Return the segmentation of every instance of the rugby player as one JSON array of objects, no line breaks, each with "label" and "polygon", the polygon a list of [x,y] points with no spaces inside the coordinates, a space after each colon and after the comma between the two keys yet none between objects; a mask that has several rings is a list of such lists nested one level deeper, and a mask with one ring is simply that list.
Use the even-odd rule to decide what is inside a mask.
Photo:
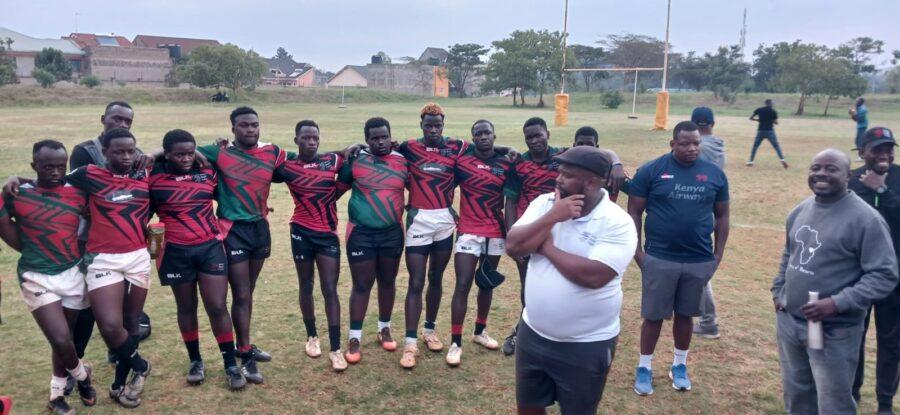
[{"label": "rugby player", "polygon": [[[75,145],[69,158],[69,171],[75,170],[80,167],[93,164],[103,168],[107,161],[103,154],[100,139],[103,133],[115,128],[131,129],[135,114],[130,104],[124,101],[114,101],[107,104],[100,118],[100,123],[103,128],[102,132],[96,137]],[[85,309],[80,311],[73,330],[73,337],[78,357],[82,359],[92,334],[95,321],[89,305]],[[79,227],[78,246],[83,254],[87,241],[87,236],[90,225],[90,217],[84,216]],[[150,321],[149,316],[142,312],[139,323],[139,341],[143,340],[150,335]],[[149,167],[152,163],[152,157],[141,157],[135,164],[141,169]],[[75,388],[75,380],[70,375],[66,389],[66,396]],[[107,359],[109,363],[116,363],[116,357],[114,351],[108,350]],[[142,154],[140,149],[136,149],[138,154]]]},{"label": "rugby player", "polygon": [[[507,158],[494,151],[494,126],[489,120],[479,120],[474,123],[471,130],[474,145],[467,148],[457,161],[455,174],[461,190],[460,217],[459,231],[455,247],[455,261],[456,283],[452,302],[451,321],[451,344],[446,357],[447,365],[456,366],[460,364],[461,352],[462,325],[465,318],[468,296],[478,266],[491,270],[496,270],[500,257],[505,251],[505,234],[510,221],[508,214],[503,214],[504,194],[509,194],[515,172],[514,164]],[[492,299],[492,288],[479,287],[477,298],[477,310],[473,342],[495,351],[500,345],[484,331]]]},{"label": "rugby player", "polygon": [[[140,406],[143,388],[150,371],[150,364],[138,354],[139,321],[149,288],[150,258],[146,246],[145,230],[150,214],[148,170],[135,168],[139,158],[134,135],[127,129],[115,128],[104,133],[100,140],[106,163],[105,167],[90,165],[79,168],[66,175],[66,183],[87,192],[90,215],[93,219],[88,235],[86,251],[83,259],[89,300],[100,331],[107,345],[117,356],[115,378],[110,389],[110,397],[124,407],[131,408]],[[19,180],[13,177],[5,189],[18,194]],[[132,378],[126,383],[129,372],[133,372]]]},{"label": "rugby player", "polygon": [[[454,172],[457,161],[469,145],[464,141],[443,135],[445,112],[437,103],[427,103],[420,112],[420,125],[423,137],[408,140],[400,144],[397,151],[409,161],[410,171],[409,184],[409,212],[406,225],[406,263],[410,277],[405,306],[406,331],[405,344],[417,344],[417,326],[421,315],[422,303],[422,293],[425,287],[427,269],[426,313],[423,331],[423,339],[428,349],[435,352],[443,350],[443,344],[435,330],[437,316],[441,300],[443,274],[449,261],[453,243],[452,238],[458,217],[452,207],[456,182]],[[518,157],[512,148],[496,146],[495,150],[498,154]]]},{"label": "rugby player", "polygon": [[197,147],[197,151],[214,166],[220,179],[216,197],[218,203],[217,212],[228,260],[228,276],[232,294],[231,316],[237,336],[237,349],[242,361],[242,371],[248,382],[259,384],[265,381],[258,369],[256,362],[269,362],[272,356],[250,343],[250,326],[255,285],[266,259],[271,255],[271,237],[267,217],[268,211],[267,202],[274,170],[285,161],[286,153],[274,144],[259,142],[260,124],[257,112],[250,107],[238,107],[230,113],[233,136],[233,141],[224,147],[215,144]]},{"label": "rugby player", "polygon": [[344,163],[344,158],[338,153],[318,153],[320,132],[318,124],[310,120],[302,120],[296,124],[294,140],[298,147],[298,153],[288,153],[287,161],[275,169],[273,181],[286,183],[294,201],[295,207],[290,223],[291,247],[300,287],[299,302],[308,339],[305,349],[307,355],[314,358],[321,355],[321,348],[317,332],[313,296],[316,265],[321,279],[321,290],[324,298],[330,345],[329,358],[334,371],[344,371],[348,366],[341,350],[340,315],[340,303],[337,293],[337,286],[340,270],[340,244],[336,231],[338,222],[335,202],[349,187],[337,181],[337,175]]},{"label": "rugby player", "polygon": [[82,191],[65,183],[67,153],[62,143],[54,140],[43,140],[34,144],[32,167],[37,177],[36,182],[21,185],[17,194],[8,193],[0,206],[0,236],[12,247],[21,253],[17,268],[23,300],[50,344],[52,353],[52,373],[48,409],[55,414],[75,413],[65,400],[64,392],[69,374],[77,381],[77,388],[84,406],[93,406],[96,401],[96,393],[91,383],[91,370],[78,357],[71,333],[79,311],[88,306],[84,274],[78,267],[82,256],[77,247],[77,231],[81,216],[87,205],[87,195]]},{"label": "rugby player", "polygon": [[404,189],[407,183],[408,169],[407,160],[399,153],[392,151],[390,123],[385,118],[377,117],[368,119],[364,126],[365,139],[368,149],[349,159],[342,167],[338,176],[339,181],[352,188],[349,204],[349,220],[346,233],[348,257],[353,287],[350,299],[350,322],[349,339],[345,357],[348,363],[358,363],[361,358],[361,348],[362,328],[371,289],[377,279],[378,285],[379,318],[377,338],[383,349],[393,352],[397,346],[391,334],[390,323],[396,290],[395,283],[404,244],[401,222],[404,204]]},{"label": "rugby player", "polygon": [[190,361],[187,377],[188,384],[201,384],[205,379],[205,367],[200,353],[197,308],[197,294],[198,288],[220,351],[223,357],[227,383],[232,390],[242,389],[247,382],[236,363],[234,338],[226,301],[228,287],[227,260],[223,244],[219,238],[219,226],[213,211],[213,200],[218,178],[214,170],[201,167],[195,157],[196,143],[194,137],[187,131],[177,129],[168,132],[163,139],[164,157],[156,162],[150,175],[150,196],[155,211],[166,228],[165,240],[161,254],[157,257],[158,273],[162,285],[171,287],[177,307],[177,321]]}]

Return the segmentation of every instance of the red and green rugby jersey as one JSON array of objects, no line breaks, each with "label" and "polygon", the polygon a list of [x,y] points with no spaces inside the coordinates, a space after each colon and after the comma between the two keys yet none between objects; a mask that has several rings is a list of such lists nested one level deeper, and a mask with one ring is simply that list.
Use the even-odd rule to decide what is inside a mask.
[{"label": "red and green rugby jersey", "polygon": [[554,156],[566,150],[564,148],[548,147],[548,156],[546,160],[541,163],[535,162],[528,151],[522,154],[521,159],[515,166],[516,174],[516,181],[515,185],[511,187],[513,191],[511,195],[518,198],[517,209],[517,216],[521,216],[527,208],[530,202],[542,194],[554,192],[558,173],[559,163],[551,159]]},{"label": "red and green rugby jersey", "polygon": [[91,253],[127,253],[146,247],[145,231],[150,215],[149,176],[147,170],[137,170],[121,175],[114,174],[108,170],[94,165],[89,165],[76,169],[67,175],[67,183],[87,192],[89,196],[89,208],[91,223],[88,235],[87,251]]},{"label": "red and green rugby jersey", "polygon": [[404,191],[408,176],[408,166],[407,161],[400,153],[392,152],[385,156],[376,156],[366,151],[360,151],[358,156],[349,160],[342,167],[337,178],[341,183],[352,186],[352,192],[348,207],[350,223],[376,229],[383,229],[400,224],[402,217],[404,205]]},{"label": "red and green rugby jersey", "polygon": [[213,201],[218,179],[214,170],[201,168],[196,165],[190,172],[184,173],[174,172],[166,162],[158,162],[154,166],[150,176],[150,195],[153,207],[161,222],[165,224],[165,238],[167,242],[183,245],[195,245],[215,239],[219,233],[219,224],[214,214]]},{"label": "red and green rugby jersey", "polygon": [[447,137],[443,137],[439,146],[431,147],[426,146],[424,138],[412,139],[400,144],[398,151],[409,161],[409,168],[410,178],[408,186],[409,190],[409,203],[412,208],[419,209],[440,209],[452,207],[456,184],[454,178],[454,169],[458,158],[468,145],[464,141]]},{"label": "red and green rugby jersey", "polygon": [[294,210],[290,222],[311,230],[321,232],[335,232],[338,224],[336,201],[340,195],[350,187],[337,181],[337,175],[344,163],[343,158],[337,153],[317,154],[313,160],[307,161],[300,160],[295,153],[288,152],[287,161],[278,167],[274,173],[274,181],[283,182],[287,185],[294,201]]},{"label": "red and green rugby jersey", "polygon": [[470,146],[458,159],[455,171],[456,180],[461,190],[459,232],[491,238],[502,238],[505,234],[503,217],[504,195],[514,195],[515,167],[505,156],[495,155],[489,159],[485,160],[475,156],[474,146]]},{"label": "red and green rugby jersey", "polygon": [[18,262],[18,273],[20,277],[25,272],[34,272],[50,275],[56,275],[78,264],[81,258],[77,243],[77,233],[79,221],[87,206],[87,196],[85,192],[68,184],[50,188],[42,188],[33,183],[20,185],[18,195],[6,195],[2,210],[14,219],[22,245],[21,257]]},{"label": "red and green rugby jersey", "polygon": [[274,170],[286,160],[286,153],[276,145],[265,143],[258,143],[257,148],[242,150],[233,145],[223,148],[216,145],[201,146],[196,149],[215,166],[220,180],[216,198],[218,203],[217,216],[232,221],[257,221],[265,218],[268,213],[267,203]]}]

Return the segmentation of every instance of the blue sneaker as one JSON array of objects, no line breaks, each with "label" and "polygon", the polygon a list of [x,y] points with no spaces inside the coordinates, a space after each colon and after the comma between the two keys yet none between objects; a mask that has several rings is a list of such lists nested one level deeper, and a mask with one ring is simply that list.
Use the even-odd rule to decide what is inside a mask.
[{"label": "blue sneaker", "polygon": [[636,371],[636,378],[634,386],[634,390],[638,395],[643,396],[651,395],[653,393],[652,376],[652,372],[650,369],[642,367],[638,367]]},{"label": "blue sneaker", "polygon": [[681,391],[691,391],[691,382],[687,374],[687,367],[683,363],[678,365],[673,365],[669,373],[669,377],[673,381],[672,385],[674,389]]}]

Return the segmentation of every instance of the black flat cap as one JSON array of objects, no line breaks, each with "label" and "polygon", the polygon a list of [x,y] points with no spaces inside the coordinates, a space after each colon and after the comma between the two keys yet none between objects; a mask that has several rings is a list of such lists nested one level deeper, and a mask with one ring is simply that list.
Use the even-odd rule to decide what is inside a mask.
[{"label": "black flat cap", "polygon": [[559,155],[553,157],[554,160],[562,164],[566,164],[578,167],[589,171],[603,177],[608,177],[612,166],[611,161],[604,152],[594,147],[586,146],[579,146],[568,149]]}]

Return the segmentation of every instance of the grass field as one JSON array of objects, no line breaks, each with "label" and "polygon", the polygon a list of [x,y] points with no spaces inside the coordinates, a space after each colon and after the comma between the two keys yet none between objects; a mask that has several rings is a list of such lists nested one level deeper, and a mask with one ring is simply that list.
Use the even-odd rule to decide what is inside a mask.
[{"label": "grass field", "polygon": [[[833,103],[833,116],[792,117],[796,97],[775,97],[783,118],[777,130],[792,169],[782,170],[769,144],[762,146],[756,167],[744,167],[756,126],[746,119],[763,96],[741,96],[739,102],[721,109],[709,95],[673,95],[672,124],[687,117],[694,103],[712,104],[717,111],[716,134],[726,139],[729,159],[726,170],[731,182],[732,231],[724,260],[714,280],[723,337],[715,341],[694,339],[689,360],[695,390],[685,394],[671,390],[665,369],[672,359],[671,325],[666,325],[655,356],[655,395],[638,398],[631,389],[638,352],[640,273],[631,265],[625,277],[622,328],[617,354],[601,407],[603,413],[747,414],[783,412],[780,377],[769,288],[783,242],[783,223],[790,209],[809,194],[804,175],[811,155],[828,146],[849,150],[855,126],[845,117],[849,100]],[[226,390],[218,354],[205,317],[201,316],[201,348],[207,360],[208,381],[200,387],[188,387],[184,381],[187,359],[175,321],[175,307],[171,292],[154,281],[146,308],[153,320],[153,335],[140,349],[155,366],[138,413],[510,413],[515,409],[514,360],[469,343],[474,311],[468,311],[462,367],[450,370],[444,363],[444,355],[424,352],[415,371],[404,371],[398,364],[400,354],[381,351],[375,340],[374,294],[364,330],[362,363],[339,375],[330,371],[326,357],[314,361],[303,354],[305,335],[297,303],[298,285],[289,252],[288,221],[293,204],[285,187],[275,186],[270,199],[274,254],[264,268],[255,297],[253,341],[273,354],[274,361],[260,365],[268,383],[235,394]],[[49,380],[49,348],[21,300],[15,277],[16,254],[5,246],[0,256],[4,323],[0,328],[0,394],[13,395],[18,413],[39,413],[46,400]],[[255,103],[261,116],[263,140],[292,149],[293,126],[299,119],[313,118],[322,126],[322,150],[338,149],[362,139],[362,122],[370,116],[381,115],[391,120],[395,139],[418,136],[418,111],[425,100],[385,103],[349,103],[348,109],[338,109],[334,103]],[[30,174],[30,145],[39,138],[54,137],[70,146],[98,134],[101,104],[59,106],[0,106],[0,176]],[[627,120],[631,100],[619,110],[600,110],[596,96],[574,96],[569,127],[551,128],[551,145],[569,145],[576,127],[589,124],[599,129],[602,146],[616,150],[631,173],[640,164],[667,151],[670,132],[652,132],[652,95],[639,99],[639,120]],[[164,132],[175,127],[189,129],[202,143],[229,134],[228,114],[232,105],[153,103],[135,106],[134,130],[143,149],[159,147]],[[485,117],[496,124],[498,143],[525,150],[520,125],[533,114],[552,120],[552,109],[510,108],[511,99],[443,100],[448,115],[445,134],[466,138],[472,121]],[[496,291],[487,331],[501,340],[518,317],[518,283],[513,262],[505,257],[500,268],[510,279]],[[86,358],[93,363],[100,400],[91,413],[122,412],[104,394],[113,376],[99,335],[94,337]],[[900,127],[900,102],[890,97],[875,97],[869,101],[871,124]],[[449,308],[454,279],[452,263],[444,277],[444,298],[438,324],[439,333],[449,342]],[[874,346],[870,346],[862,413],[874,413]],[[406,273],[401,266],[393,324],[399,337],[402,333]],[[340,282],[342,329],[348,324],[349,271],[344,261]],[[326,324],[317,287],[318,328],[327,347]],[[820,114],[823,104],[811,102],[807,111]],[[339,204],[342,223],[346,221],[346,197]]]}]

